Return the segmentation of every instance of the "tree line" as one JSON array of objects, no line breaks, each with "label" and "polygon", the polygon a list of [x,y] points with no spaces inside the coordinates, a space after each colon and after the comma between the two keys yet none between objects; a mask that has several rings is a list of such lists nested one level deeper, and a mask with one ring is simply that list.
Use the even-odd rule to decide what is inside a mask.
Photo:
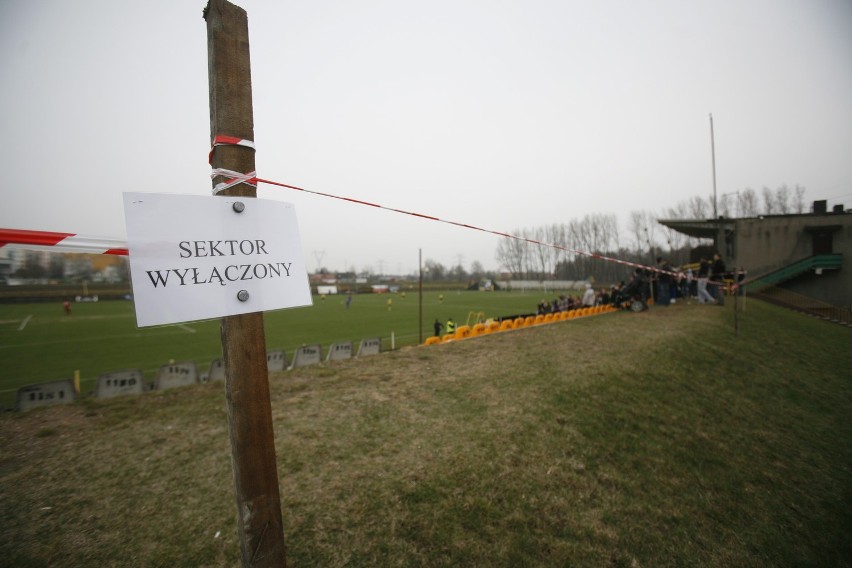
[{"label": "tree line", "polygon": [[[576,251],[592,253],[646,265],[654,264],[656,256],[665,256],[674,266],[688,263],[690,251],[697,246],[713,244],[709,241],[689,237],[659,224],[658,219],[711,219],[714,215],[713,195],[706,198],[695,196],[656,213],[651,211],[632,211],[622,229],[615,214],[592,214],[563,223],[527,228],[517,228],[511,232],[517,239],[501,237],[495,255],[498,271],[485,270],[480,261],[474,261],[467,270],[460,261],[451,267],[429,258],[423,261],[423,278],[425,282],[473,285],[485,279],[496,280],[507,275],[515,279],[544,280],[584,280],[590,277],[601,282],[616,282],[627,277],[630,269],[623,265],[596,259]],[[718,196],[715,214],[728,218],[805,212],[805,187],[782,185],[774,190],[764,187],[759,191],[749,188]],[[353,266],[349,271],[337,272],[335,276],[344,281],[354,281],[360,277],[371,281],[384,278],[367,267],[359,273]],[[320,268],[318,273],[332,275],[328,268]]]},{"label": "tree line", "polygon": [[711,245],[712,241],[690,237],[658,223],[658,219],[712,219],[715,214],[727,218],[753,217],[763,215],[802,213],[806,211],[804,197],[806,189],[798,184],[792,188],[783,185],[774,190],[765,187],[759,192],[749,188],[717,197],[715,208],[712,194],[707,199],[696,196],[656,213],[649,211],[633,211],[629,214],[625,231],[620,231],[617,217],[613,214],[592,214],[563,223],[529,228],[517,228],[511,233],[519,238],[502,237],[495,255],[501,269],[516,279],[555,280],[580,280],[589,278],[604,282],[615,282],[626,278],[629,271],[624,265],[593,258],[590,253],[653,266],[656,256],[663,256],[675,265],[688,264],[690,251],[697,246]]}]

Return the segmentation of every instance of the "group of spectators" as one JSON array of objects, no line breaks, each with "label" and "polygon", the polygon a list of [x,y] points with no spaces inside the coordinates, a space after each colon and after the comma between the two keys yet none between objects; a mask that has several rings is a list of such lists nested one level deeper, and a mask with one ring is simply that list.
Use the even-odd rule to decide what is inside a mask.
[{"label": "group of spectators", "polygon": [[711,259],[701,257],[696,275],[690,266],[685,270],[671,266],[667,260],[661,257],[656,258],[659,272],[654,272],[651,279],[654,290],[654,298],[658,305],[668,305],[676,302],[677,298],[696,299],[701,304],[724,305],[725,293],[730,282],[735,280],[739,283],[744,277],[744,271],[738,270],[735,274],[728,271],[721,256],[717,251]]},{"label": "group of spectators", "polygon": [[[664,257],[657,257],[657,271],[642,270],[637,268],[636,272],[642,272],[648,283],[646,294],[654,293],[654,300],[657,305],[664,306],[675,303],[678,299],[697,300],[699,304],[714,304],[720,306],[725,305],[725,295],[731,282],[741,283],[746,274],[742,269],[731,273],[726,267],[721,255],[717,251],[712,258],[702,257],[698,264],[698,273],[694,272],[692,267],[681,268],[672,266]],[[642,299],[647,299],[647,295]]]},{"label": "group of spectators", "polygon": [[560,295],[551,301],[543,300],[538,304],[536,312],[538,314],[555,313],[599,305],[604,305],[612,303],[612,295],[610,290],[603,288],[596,291],[591,284],[587,283],[582,297]]},{"label": "group of spectators", "polygon": [[596,290],[587,282],[583,297],[560,295],[551,301],[543,300],[537,305],[537,314],[544,314],[571,310],[589,306],[612,304],[619,307],[632,300],[640,300],[647,304],[648,300],[653,296],[656,305],[668,306],[680,299],[696,299],[699,304],[724,305],[724,295],[729,283],[734,277],[739,283],[745,275],[741,270],[734,274],[728,271],[720,254],[716,253],[711,260],[703,256],[698,265],[697,273],[690,267],[683,268],[673,267],[664,257],[656,257],[657,270],[639,267],[634,269],[629,279],[612,285],[609,289],[603,288]]}]

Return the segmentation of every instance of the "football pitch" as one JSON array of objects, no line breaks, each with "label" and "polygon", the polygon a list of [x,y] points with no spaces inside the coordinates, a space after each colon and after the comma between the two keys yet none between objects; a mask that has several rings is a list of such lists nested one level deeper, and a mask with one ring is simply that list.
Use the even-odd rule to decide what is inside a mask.
[{"label": "football pitch", "polygon": [[[61,303],[1,304],[0,312],[0,404],[4,409],[13,406],[16,390],[23,385],[73,377],[75,370],[80,372],[81,392],[91,392],[100,374],[129,369],[142,369],[148,382],[160,366],[170,362],[194,361],[203,373],[211,361],[221,356],[219,319],[138,329],[132,301],[105,301],[72,304],[72,315],[65,315]],[[413,345],[433,334],[433,322],[437,319],[444,323],[451,316],[460,326],[478,314],[488,318],[534,312],[537,303],[544,298],[550,299],[554,293],[528,292],[424,291],[422,303],[422,330],[418,330],[420,315],[420,301],[417,288],[394,294],[356,294],[347,308],[345,295],[313,296],[313,306],[264,313],[266,350],[284,349],[290,360],[296,347],[306,344],[321,344],[324,357],[330,343],[353,341],[355,351],[362,338],[381,337],[383,351]]]}]

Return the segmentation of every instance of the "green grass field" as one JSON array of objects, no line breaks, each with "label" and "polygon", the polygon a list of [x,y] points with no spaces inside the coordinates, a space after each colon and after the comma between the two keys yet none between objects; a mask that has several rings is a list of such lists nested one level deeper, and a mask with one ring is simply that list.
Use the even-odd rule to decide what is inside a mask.
[{"label": "green grass field", "polygon": [[[142,369],[150,381],[156,369],[171,361],[195,361],[204,371],[212,360],[221,356],[219,320],[137,329],[132,303],[127,301],[73,304],[72,316],[65,316],[60,303],[0,304],[0,405],[8,408],[14,404],[15,393],[19,387],[34,383],[72,377],[75,370],[81,373],[81,390],[85,392],[94,388],[98,376],[103,373],[128,369]],[[405,295],[354,295],[350,309],[346,309],[344,296],[314,297],[314,306],[265,313],[267,350],[285,349],[290,359],[297,346],[319,342],[325,350],[331,343],[345,341],[357,342],[367,337],[382,337],[384,350],[395,348],[418,343],[419,299],[417,289],[406,291]],[[540,296],[515,292],[504,293],[430,291],[423,294],[423,338],[431,335],[434,318],[445,321],[449,316],[464,324],[471,312],[482,312],[488,317],[534,311]],[[391,310],[386,309],[389,297],[393,301]]]},{"label": "green grass field", "polygon": [[[731,302],[725,308],[680,305],[633,314],[623,312],[525,329],[436,346],[405,348],[378,356],[317,365],[270,375],[270,392],[289,566],[372,566],[783,567],[852,565],[852,353],[849,349],[850,330],[750,300],[735,337]],[[239,566],[239,552],[229,438],[222,384],[208,384],[106,400],[88,398],[73,404],[0,415],[0,563],[11,566]]]}]

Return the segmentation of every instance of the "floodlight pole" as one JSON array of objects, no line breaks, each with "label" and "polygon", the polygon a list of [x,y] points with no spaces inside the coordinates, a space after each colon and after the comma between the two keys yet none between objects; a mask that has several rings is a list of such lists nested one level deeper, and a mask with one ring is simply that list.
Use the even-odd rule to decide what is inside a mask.
[{"label": "floodlight pole", "polygon": [[709,116],[710,123],[711,145],[712,174],[713,184],[713,217],[714,221],[718,220],[717,197],[716,171],[715,152],[715,145],[714,134],[713,119],[712,112]]},{"label": "floodlight pole", "polygon": [[713,187],[713,224],[716,234],[714,241],[717,251],[723,259],[727,261],[727,250],[726,237],[724,227],[719,218],[718,213],[716,177],[715,142],[713,122],[712,112],[709,116],[710,120],[711,148],[712,165]]},{"label": "floodlight pole", "polygon": [[[224,317],[221,321],[221,340],[226,373],[225,389],[236,499],[241,558],[244,567],[286,567],[286,554],[274,443],[263,318],[261,311],[244,315]],[[254,140],[247,13],[225,0],[209,0],[204,12],[207,28],[211,140],[218,135]],[[255,171],[254,149],[236,145],[215,146],[211,159],[212,167],[243,173]],[[256,197],[256,187],[243,183],[220,192],[225,196]],[[214,186],[225,178],[218,175],[213,181]]]}]

